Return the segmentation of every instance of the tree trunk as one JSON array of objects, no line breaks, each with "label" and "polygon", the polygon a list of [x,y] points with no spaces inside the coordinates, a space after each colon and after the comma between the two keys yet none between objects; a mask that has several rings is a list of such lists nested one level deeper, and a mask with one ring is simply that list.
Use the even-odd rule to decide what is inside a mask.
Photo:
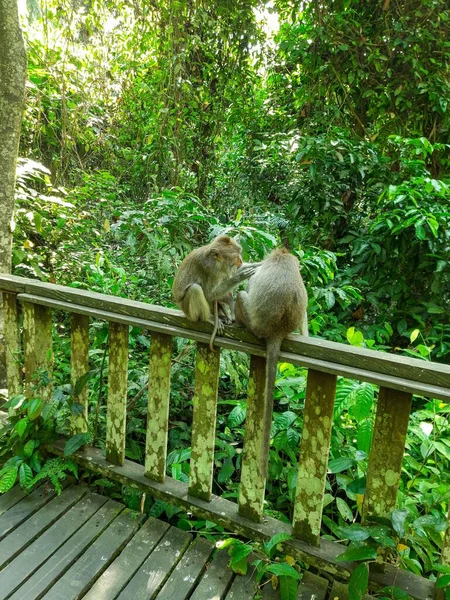
[{"label": "tree trunk", "polygon": [[[11,225],[14,208],[14,196],[15,174],[24,102],[24,95],[27,65],[25,47],[19,21],[17,0],[0,0],[0,7],[0,272],[11,272],[11,266],[12,230]],[[4,383],[4,346],[2,309],[0,308],[0,378],[0,388]]]}]

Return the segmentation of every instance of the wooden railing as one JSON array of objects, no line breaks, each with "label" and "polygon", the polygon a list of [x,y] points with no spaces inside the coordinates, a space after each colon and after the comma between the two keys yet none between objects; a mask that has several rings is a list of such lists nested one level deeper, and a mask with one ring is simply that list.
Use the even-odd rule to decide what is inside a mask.
[{"label": "wooden railing", "polygon": [[[253,539],[265,539],[280,531],[292,533],[293,539],[285,544],[290,552],[316,567],[347,575],[352,567],[335,561],[343,546],[319,538],[332,426],[337,375],[378,384],[379,390],[372,445],[369,458],[363,516],[385,516],[395,509],[413,393],[450,402],[450,366],[343,345],[319,339],[291,336],[283,343],[280,360],[308,368],[308,375],[296,494],[292,527],[263,515],[266,463],[269,449],[263,435],[263,423],[268,417],[263,400],[265,364],[265,345],[246,330],[228,327],[212,352],[208,346],[210,327],[205,324],[191,324],[179,311],[125,299],[8,275],[0,275],[0,291],[4,291],[5,332],[7,348],[7,375],[10,396],[22,392],[22,364],[16,359],[20,350],[19,315],[21,306],[25,386],[29,386],[32,375],[39,368],[52,372],[52,309],[71,313],[71,378],[73,385],[89,370],[89,317],[110,322],[106,446],[106,455],[92,447],[76,453],[76,459],[85,466],[104,475],[137,487]],[[238,504],[212,495],[220,347],[251,354],[244,446]],[[166,463],[170,386],[172,336],[179,336],[197,341],[189,485],[166,477]],[[125,459],[128,335],[129,325],[151,330],[146,450],[144,467]],[[387,584],[395,582],[416,598],[424,600],[434,597],[434,584],[411,574],[387,568],[385,574],[373,573],[370,579]],[[86,431],[87,391],[85,387],[76,400],[84,406],[85,413],[72,418],[73,433]],[[446,564],[450,564],[450,536],[447,529],[442,556]],[[51,398],[52,391],[49,383],[43,392],[44,398]],[[58,453],[62,452],[63,442],[52,448]]]}]

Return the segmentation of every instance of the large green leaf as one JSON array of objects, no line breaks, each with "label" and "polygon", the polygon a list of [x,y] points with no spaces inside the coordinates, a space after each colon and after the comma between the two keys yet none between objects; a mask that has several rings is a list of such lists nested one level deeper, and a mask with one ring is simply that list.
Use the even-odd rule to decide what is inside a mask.
[{"label": "large green leaf", "polygon": [[349,580],[348,587],[349,596],[349,600],[363,600],[364,596],[368,590],[368,583],[369,573],[368,564],[362,563],[355,568]]},{"label": "large green leaf", "polygon": [[343,553],[337,556],[336,559],[339,562],[344,562],[372,560],[377,557],[377,552],[375,548],[367,546],[363,546],[356,548],[350,548]]}]

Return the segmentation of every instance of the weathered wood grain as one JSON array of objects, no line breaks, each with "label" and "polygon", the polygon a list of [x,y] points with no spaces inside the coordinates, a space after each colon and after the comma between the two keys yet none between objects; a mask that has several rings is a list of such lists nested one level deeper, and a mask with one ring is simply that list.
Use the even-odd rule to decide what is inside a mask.
[{"label": "weathered wood grain", "polygon": [[396,508],[398,487],[400,479],[407,431],[411,408],[412,395],[384,388],[380,388],[378,397],[375,423],[371,448],[369,455],[366,488],[363,507],[363,519],[372,516],[383,517],[387,516]]},{"label": "weathered wood grain", "polygon": [[145,463],[145,476],[160,482],[164,482],[166,465],[169,409],[172,339],[169,335],[153,333],[151,339],[149,370],[146,444]]},{"label": "weathered wood grain", "polygon": [[266,363],[264,358],[251,355],[248,387],[247,408],[240,484],[239,489],[239,515],[260,523],[262,517],[270,439],[264,435],[265,427],[270,427],[269,420],[271,422],[273,402],[266,403],[264,399]]},{"label": "weathered wood grain", "polygon": [[86,432],[88,428],[88,388],[87,383],[78,391],[77,384],[81,378],[89,372],[89,318],[84,315],[71,314],[71,382],[74,401],[83,408],[82,412],[71,415],[71,430],[74,435],[80,433]]},{"label": "weathered wood grain", "polygon": [[35,305],[34,310],[35,338],[35,353],[36,367],[39,371],[41,375],[37,381],[38,384],[37,391],[46,402],[53,398],[53,383],[52,378],[54,361],[52,335],[52,310],[48,307]]},{"label": "weathered wood grain", "polygon": [[234,576],[233,571],[227,566],[230,558],[225,550],[217,551],[212,561],[208,565],[192,595],[189,600],[210,600],[215,598],[218,600],[223,597],[231,582]]},{"label": "weathered wood grain", "polygon": [[123,464],[125,455],[126,433],[127,386],[128,370],[128,338],[129,330],[128,326],[110,322],[109,343],[108,391],[107,408],[106,439],[106,454],[108,461],[116,465]]},{"label": "weathered wood grain", "polygon": [[[104,572],[83,598],[83,600],[109,600],[116,597],[128,583],[142,564],[152,552],[162,537],[170,527],[168,524],[156,519],[150,518],[143,525],[110,566]],[[133,593],[130,598],[136,599]]]},{"label": "weathered wood grain", "polygon": [[59,519],[37,539],[31,543],[11,562],[0,572],[0,597],[7,597],[15,591],[32,576],[35,571],[63,544],[75,533],[106,503],[107,498],[89,492],[69,512]]},{"label": "weathered wood grain", "polygon": [[253,600],[255,594],[257,589],[256,572],[255,567],[249,566],[248,570],[246,575],[242,576],[237,575],[234,579],[230,588],[224,599],[226,600]]},{"label": "weathered wood grain", "polygon": [[[419,376],[422,371],[424,362],[417,359],[407,359],[413,362],[409,372],[410,378],[396,373],[392,363],[404,357],[370,350],[373,355],[367,362],[366,368],[344,364],[341,355],[345,355],[345,350],[352,347],[336,343],[337,348],[327,355],[334,358],[336,362],[308,356],[304,343],[326,342],[317,338],[307,338],[309,342],[298,336],[289,336],[284,342],[278,361],[288,362],[292,364],[383,386],[450,402],[450,387],[447,375],[450,371],[449,366],[426,362],[437,372],[444,376],[434,380],[433,384],[422,381]],[[69,312],[87,315],[95,319],[102,319],[119,323],[136,326],[172,336],[180,336],[207,344],[210,337],[207,325],[194,324],[181,317],[179,326],[172,325],[148,319],[106,311],[35,295],[24,294],[18,296],[19,300],[37,303]],[[234,327],[226,327],[226,337],[216,337],[216,346],[259,356],[265,356],[265,345],[247,331]],[[302,349],[302,354],[282,349],[288,347],[293,350],[292,341],[296,349]],[[316,347],[314,354],[320,354]],[[415,366],[419,369],[415,375]],[[387,360],[388,366],[384,367]],[[443,379],[442,384],[438,379]],[[173,309],[162,309],[168,311]]]},{"label": "weathered wood grain", "polygon": [[336,384],[336,376],[318,372],[310,369],[308,375],[301,442],[293,524],[293,532],[296,537],[314,545],[318,545],[320,541],[320,534],[329,452],[330,447]]},{"label": "weathered wood grain", "polygon": [[84,595],[122,549],[128,542],[137,530],[139,526],[139,520],[129,510],[125,508],[109,526],[71,567],[64,575],[54,582],[51,588],[44,596],[45,600],[76,600]]},{"label": "weathered wood grain", "polygon": [[305,571],[299,584],[297,600],[325,600],[329,584],[328,580],[312,573]]},{"label": "weathered wood grain", "polygon": [[193,537],[187,532],[171,527],[164,536],[156,548],[144,562],[127,585],[118,596],[116,600],[148,600],[148,598],[153,598],[158,589],[161,587],[174,567],[182,557]]},{"label": "weathered wood grain", "polygon": [[23,489],[18,485],[17,485],[6,494],[0,495],[0,516],[9,509],[16,504],[25,497],[25,493]]},{"label": "weathered wood grain", "polygon": [[4,333],[6,349],[6,373],[8,392],[8,397],[11,398],[22,393],[22,385],[21,348],[19,332],[19,306],[16,294],[4,293],[3,298],[4,322]]},{"label": "weathered wood grain", "polygon": [[86,494],[87,490],[86,486],[70,486],[63,494],[54,498],[12,531],[0,542],[0,569],[8,562],[12,560],[22,549],[28,545],[63,514],[75,504]]},{"label": "weathered wood grain", "polygon": [[[108,478],[143,490],[155,497],[179,506],[201,518],[223,525],[226,529],[253,540],[266,541],[278,532],[292,534],[292,526],[268,516],[264,516],[264,522],[256,523],[238,514],[238,506],[233,502],[214,495],[209,502],[188,495],[188,485],[180,481],[167,477],[164,484],[149,480],[144,476],[144,467],[126,459],[123,467],[112,466],[108,463],[99,449],[88,448],[83,452],[77,451],[72,458],[83,466]],[[322,538],[320,546],[316,547],[296,539],[291,539],[283,544],[285,552],[321,570],[347,578],[357,564],[351,563],[337,563],[336,558],[346,547]],[[371,579],[379,581],[384,585],[408,586],[411,595],[418,600],[431,600],[434,592],[434,583],[412,574],[387,566],[385,574],[371,574]],[[60,455],[64,453],[65,439],[51,446],[52,451]]]},{"label": "weathered wood grain", "polygon": [[44,486],[40,486],[29,495],[25,497],[2,515],[0,517],[0,540],[12,530],[26,520],[26,519],[37,511],[45,504],[54,498],[56,492],[52,491],[48,492]]},{"label": "weathered wood grain", "polygon": [[212,492],[216,422],[217,414],[217,404],[218,384],[220,365],[220,350],[215,348],[211,351],[208,345],[198,343],[197,350],[195,376],[195,387],[193,399],[193,417],[190,468],[189,494],[205,500],[210,500]]},{"label": "weathered wood grain", "polygon": [[57,582],[73,563],[77,559],[123,510],[124,506],[110,499],[85,524],[81,526],[75,534],[63,544],[59,548],[54,554],[19,587],[9,600],[34,600],[42,597],[51,587],[53,583]]},{"label": "weathered wood grain", "polygon": [[190,593],[194,588],[200,575],[204,568],[214,548],[214,544],[202,538],[197,538],[188,548],[157,596],[158,600],[184,600],[190,597]]}]

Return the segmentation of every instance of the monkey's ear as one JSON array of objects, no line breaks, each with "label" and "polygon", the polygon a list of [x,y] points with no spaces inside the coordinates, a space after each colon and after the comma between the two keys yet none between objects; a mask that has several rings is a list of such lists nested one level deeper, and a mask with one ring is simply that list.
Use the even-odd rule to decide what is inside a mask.
[{"label": "monkey's ear", "polygon": [[211,248],[210,250],[210,254],[213,258],[218,259],[220,258],[220,253],[218,249],[216,248]]}]

